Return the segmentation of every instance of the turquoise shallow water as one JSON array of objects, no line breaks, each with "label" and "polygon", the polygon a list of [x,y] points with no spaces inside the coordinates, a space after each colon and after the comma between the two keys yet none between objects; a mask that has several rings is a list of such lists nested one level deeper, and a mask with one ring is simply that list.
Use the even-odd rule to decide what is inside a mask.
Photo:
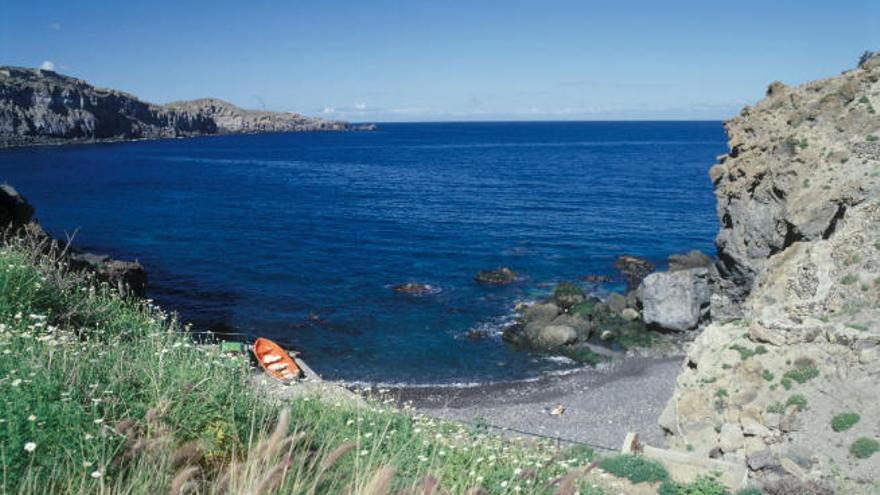
[{"label": "turquoise shallow water", "polygon": [[[669,254],[696,248],[710,252],[717,223],[707,170],[726,146],[720,122],[510,123],[384,124],[376,132],[248,135],[96,145],[0,150],[0,179],[16,186],[37,208],[38,217],[52,234],[76,233],[76,246],[141,261],[148,269],[151,296],[201,329],[223,323],[248,336],[264,335],[301,350],[311,365],[328,378],[391,383],[466,383],[525,378],[570,368],[574,364],[510,349],[496,337],[474,342],[464,336],[472,328],[500,330],[516,301],[541,297],[559,280],[572,280],[589,273],[614,274],[611,263],[619,253],[632,253],[660,262]],[[486,288],[472,282],[476,270],[506,265],[525,275],[521,281],[508,287]],[[426,282],[439,289],[433,294],[414,298],[394,293],[389,286],[406,281]]]}]

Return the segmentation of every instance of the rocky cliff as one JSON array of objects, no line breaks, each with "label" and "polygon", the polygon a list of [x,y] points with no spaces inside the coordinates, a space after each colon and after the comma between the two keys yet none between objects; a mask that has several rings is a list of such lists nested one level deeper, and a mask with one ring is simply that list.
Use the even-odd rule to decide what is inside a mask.
[{"label": "rocky cliff", "polygon": [[726,123],[730,151],[711,169],[721,226],[717,239],[720,277],[712,297],[712,321],[691,344],[673,395],[660,421],[674,448],[747,464],[752,478],[768,493],[878,493],[880,421],[880,180],[880,55],[865,54],[857,68],[837,76],[795,87],[772,83],[765,98]]},{"label": "rocky cliff", "polygon": [[12,67],[0,67],[0,146],[72,142],[82,142],[179,137],[231,133],[356,130],[369,127],[353,126],[347,123],[306,117],[294,113],[245,110],[218,99],[203,99],[160,105],[144,102],[127,93],[95,87],[84,81],[50,71]]}]

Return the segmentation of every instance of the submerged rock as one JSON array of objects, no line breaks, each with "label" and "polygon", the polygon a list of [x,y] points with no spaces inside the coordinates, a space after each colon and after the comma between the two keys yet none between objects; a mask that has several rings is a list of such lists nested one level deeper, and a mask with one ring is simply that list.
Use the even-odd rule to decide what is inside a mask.
[{"label": "submerged rock", "polygon": [[493,285],[504,285],[512,283],[516,280],[516,273],[508,267],[501,267],[491,270],[484,270],[480,271],[475,275],[474,279],[477,283]]},{"label": "submerged rock", "polygon": [[434,289],[431,285],[417,282],[409,282],[395,285],[392,288],[395,292],[410,295],[423,295],[428,294],[434,291]]},{"label": "submerged rock", "polygon": [[637,288],[644,277],[654,270],[655,265],[646,259],[630,255],[621,255],[615,261],[613,265],[620,273],[626,284],[627,292],[631,291]]}]

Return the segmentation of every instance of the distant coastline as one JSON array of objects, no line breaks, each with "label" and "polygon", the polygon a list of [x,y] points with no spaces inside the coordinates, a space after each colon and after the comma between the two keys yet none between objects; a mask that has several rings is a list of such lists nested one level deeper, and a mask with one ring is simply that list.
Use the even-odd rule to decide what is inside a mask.
[{"label": "distant coastline", "polygon": [[85,144],[232,134],[250,134],[274,132],[367,131],[377,128],[374,124],[352,124],[347,122],[308,117],[295,113],[243,109],[219,99],[207,98],[161,105],[145,102],[130,94],[111,89],[98,88],[85,81],[47,70],[0,66],[0,147],[70,144]]}]

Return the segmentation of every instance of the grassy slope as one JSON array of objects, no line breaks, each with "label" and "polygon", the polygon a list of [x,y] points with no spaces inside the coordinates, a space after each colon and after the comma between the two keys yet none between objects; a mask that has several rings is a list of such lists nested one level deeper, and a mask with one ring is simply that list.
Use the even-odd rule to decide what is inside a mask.
[{"label": "grassy slope", "polygon": [[[479,487],[489,493],[553,493],[547,483],[586,463],[591,451],[559,451],[549,444],[513,442],[459,426],[376,406],[359,410],[303,399],[287,404],[273,404],[254,396],[246,385],[251,369],[246,359],[226,357],[210,346],[194,346],[175,320],[147,303],[125,300],[92,280],[66,273],[51,256],[42,255],[25,241],[12,240],[0,247],[0,493],[179,493],[233,493],[384,493],[435,482],[452,493],[466,493]],[[579,493],[598,493],[587,485]]]}]

